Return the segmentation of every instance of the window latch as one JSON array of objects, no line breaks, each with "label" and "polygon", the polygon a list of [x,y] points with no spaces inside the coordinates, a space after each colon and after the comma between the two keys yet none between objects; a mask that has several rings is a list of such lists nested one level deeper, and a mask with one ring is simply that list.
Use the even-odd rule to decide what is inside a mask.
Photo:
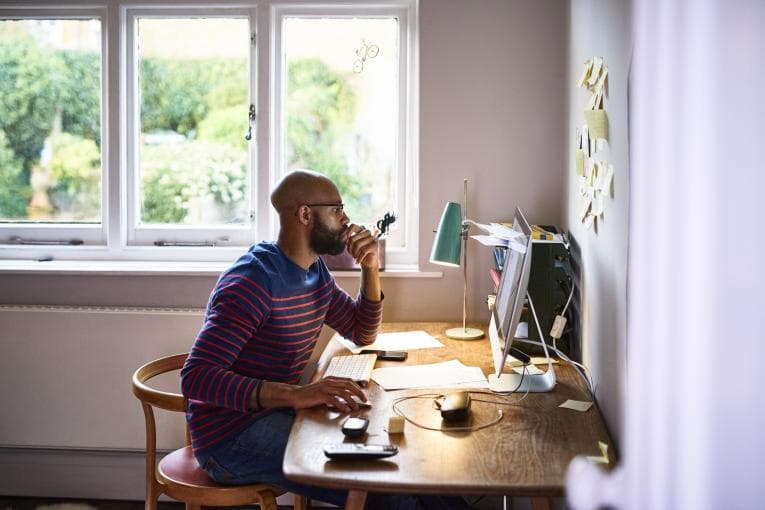
[{"label": "window latch", "polygon": [[249,142],[252,138],[252,132],[253,124],[256,119],[256,112],[254,104],[250,104],[249,108],[248,119],[248,129],[245,138]]},{"label": "window latch", "polygon": [[19,236],[13,236],[9,238],[10,244],[27,245],[65,245],[76,246],[83,245],[84,241],[80,239],[58,240],[32,240],[24,239]]},{"label": "window latch", "polygon": [[214,241],[185,242],[183,241],[179,242],[158,240],[153,243],[155,246],[164,247],[216,247],[216,242]]}]

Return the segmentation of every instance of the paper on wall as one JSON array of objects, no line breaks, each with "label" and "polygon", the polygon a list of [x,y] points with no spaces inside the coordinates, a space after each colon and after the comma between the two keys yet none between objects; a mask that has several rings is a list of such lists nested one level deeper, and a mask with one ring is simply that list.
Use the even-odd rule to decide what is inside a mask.
[{"label": "paper on wall", "polygon": [[588,85],[592,86],[596,84],[600,75],[603,63],[603,59],[600,57],[594,57],[592,69],[590,73],[587,81]]},{"label": "paper on wall", "polygon": [[613,178],[614,170],[613,165],[609,164],[607,169],[602,178],[600,184],[600,188],[601,192],[607,196],[611,196],[611,187]]},{"label": "paper on wall", "polygon": [[588,59],[585,63],[584,67],[583,72],[578,82],[578,87],[583,87],[588,79],[592,70],[593,64],[592,59]]}]

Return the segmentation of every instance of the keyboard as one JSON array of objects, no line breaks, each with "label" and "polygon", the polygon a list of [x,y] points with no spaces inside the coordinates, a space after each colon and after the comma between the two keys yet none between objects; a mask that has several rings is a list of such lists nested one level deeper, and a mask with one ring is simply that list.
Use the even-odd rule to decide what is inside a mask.
[{"label": "keyboard", "polygon": [[324,373],[325,378],[330,376],[350,379],[364,386],[368,383],[377,358],[377,354],[361,354],[357,355],[342,355],[331,358],[328,366]]}]

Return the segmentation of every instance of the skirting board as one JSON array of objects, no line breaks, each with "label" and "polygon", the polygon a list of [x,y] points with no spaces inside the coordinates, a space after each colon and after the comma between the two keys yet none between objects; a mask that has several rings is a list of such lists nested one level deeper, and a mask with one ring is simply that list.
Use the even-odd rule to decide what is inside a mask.
[{"label": "skirting board", "polygon": [[[8,496],[139,501],[144,501],[144,466],[145,458],[143,453],[20,448],[0,448],[0,494]],[[285,494],[276,499],[279,505],[293,506],[293,495]],[[163,496],[163,500],[172,501]]]}]

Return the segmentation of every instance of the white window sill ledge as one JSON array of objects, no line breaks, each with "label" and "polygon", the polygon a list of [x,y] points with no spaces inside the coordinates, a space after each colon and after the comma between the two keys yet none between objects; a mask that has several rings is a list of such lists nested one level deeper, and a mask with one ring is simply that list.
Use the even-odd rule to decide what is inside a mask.
[{"label": "white window sill ledge", "polygon": [[[217,276],[230,265],[230,262],[185,262],[163,261],[109,261],[63,260],[42,261],[30,260],[6,259],[0,261],[0,275],[21,274],[91,275],[133,275],[172,276]],[[423,271],[414,266],[391,266],[380,272],[381,278],[441,278],[444,274],[439,271]],[[335,278],[358,278],[360,271],[333,271]]]}]

